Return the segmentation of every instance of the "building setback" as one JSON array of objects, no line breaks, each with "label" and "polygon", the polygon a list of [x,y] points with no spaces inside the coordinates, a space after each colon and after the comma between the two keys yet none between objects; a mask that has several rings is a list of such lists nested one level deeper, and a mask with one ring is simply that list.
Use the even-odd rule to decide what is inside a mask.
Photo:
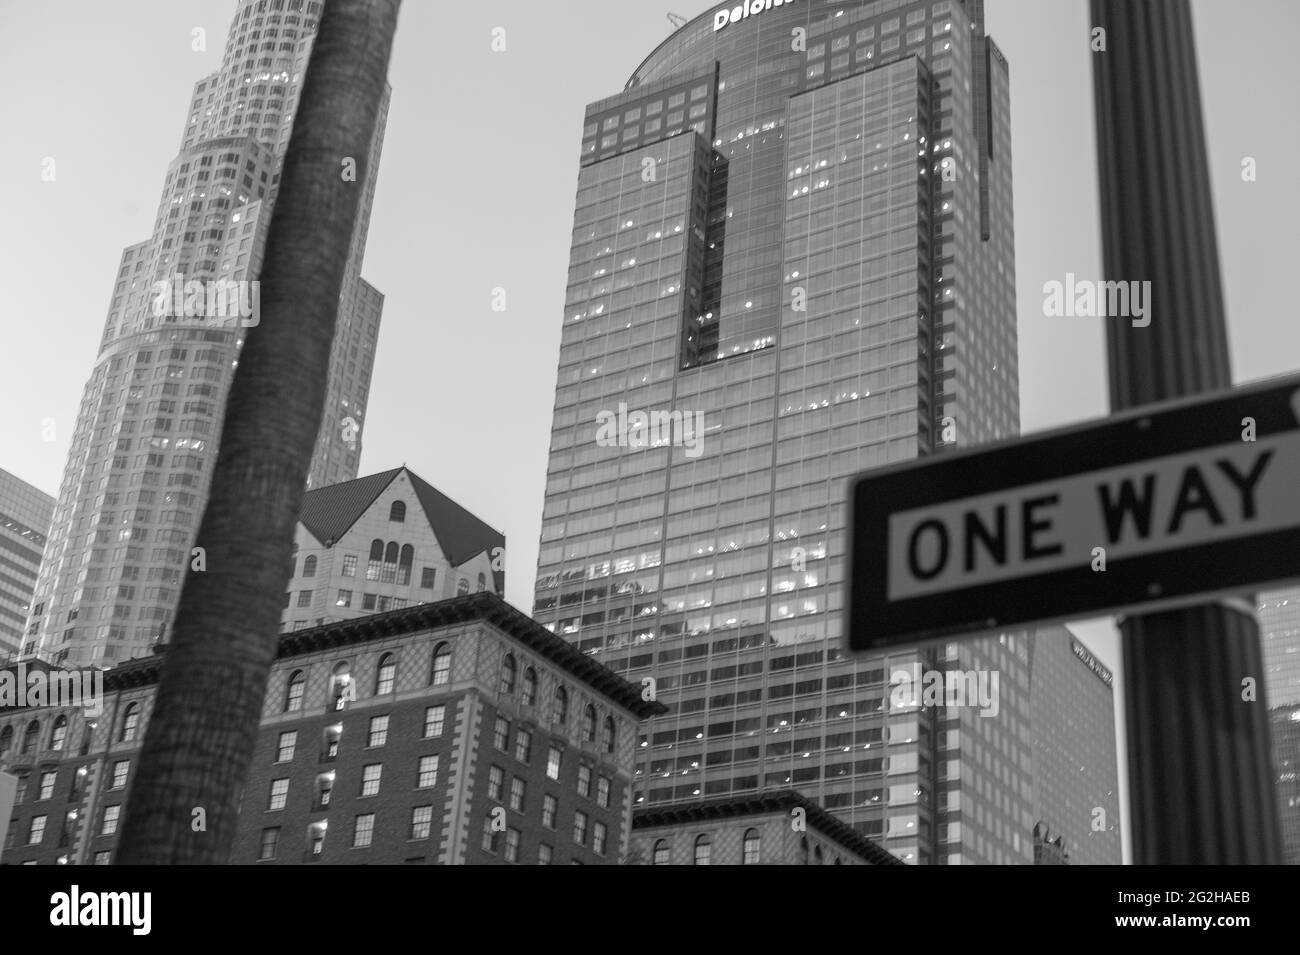
[{"label": "building setback", "polygon": [[[652,679],[670,712],[646,725],[636,802],[641,809],[795,788],[904,860],[914,863],[1029,863],[1033,860],[1027,634],[1007,632],[930,651],[850,657],[843,647],[846,479],[868,468],[1019,433],[1008,66],[984,28],[982,0],[876,0],[827,4],[795,0],[734,17],[712,8],[673,32],[632,74],[622,92],[587,106],[582,139],[534,607],[536,619],[635,682]],[[889,673],[914,667],[1001,673],[1002,701],[996,718],[953,706],[889,711]]]},{"label": "building setback", "polygon": [[[168,167],[152,236],[123,250],[97,355],[79,408],[22,653],[71,666],[111,666],[143,653],[168,632],[207,496],[230,384],[246,332],[259,318],[232,315],[233,304],[252,305],[280,174],[322,4],[317,0],[239,0],[218,71],[201,78],[194,87],[178,153]],[[383,296],[360,278],[389,96],[386,89],[369,155],[358,158],[356,177],[362,196],[343,281],[322,422],[311,464],[309,488],[356,477]],[[219,316],[208,310],[219,289],[240,288]]]},{"label": "building setback", "polygon": [[54,509],[55,502],[52,497],[0,468],[0,663],[16,657],[21,647],[27,618],[31,610],[42,554]]},{"label": "building setback", "polygon": [[[631,794],[637,723],[664,708],[642,700],[640,691],[490,593],[479,593],[283,635],[275,660],[231,861],[240,864],[616,864],[627,854],[632,812]],[[78,710],[43,708],[0,711],[0,766],[20,778],[19,797],[7,830],[4,862],[11,864],[109,864],[150,712],[162,657],[158,655],[113,668],[105,676],[104,715],[94,721]]]},{"label": "building setback", "polygon": [[717,799],[660,808],[639,809],[633,815],[632,850],[629,861],[635,864],[664,865],[810,865],[895,865],[904,863],[795,791],[776,791],[757,796]]},{"label": "building setback", "polygon": [[281,631],[290,631],[479,591],[504,592],[504,536],[404,467],[309,491],[305,494],[295,535],[294,567],[282,615]]}]

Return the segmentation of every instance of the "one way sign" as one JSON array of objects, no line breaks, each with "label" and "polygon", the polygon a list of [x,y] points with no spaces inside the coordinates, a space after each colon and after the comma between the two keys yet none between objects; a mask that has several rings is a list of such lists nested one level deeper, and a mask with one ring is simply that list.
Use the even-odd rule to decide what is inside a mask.
[{"label": "one way sign", "polygon": [[1151,406],[1093,424],[871,471],[850,484],[849,646],[854,650],[876,649],[1016,624],[1066,619],[1140,607],[1166,607],[1300,578],[1300,376],[1185,401]]}]

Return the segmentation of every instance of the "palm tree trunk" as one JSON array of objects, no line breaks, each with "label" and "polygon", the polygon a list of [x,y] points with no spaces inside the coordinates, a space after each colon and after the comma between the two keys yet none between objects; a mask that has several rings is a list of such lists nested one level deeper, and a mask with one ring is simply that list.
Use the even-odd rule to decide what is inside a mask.
[{"label": "palm tree trunk", "polygon": [[[384,89],[400,0],[326,0],[306,74],[272,216],[261,277],[260,323],[249,330],[230,392],[210,494],[196,542],[206,550],[206,571],[187,574],[125,814],[116,860],[117,864],[226,864],[235,838],[239,804],[257,738],[270,667],[274,659],[296,523],[323,409],[336,314],[370,146]],[[356,161],[357,174],[346,182],[342,173],[345,158]]]}]

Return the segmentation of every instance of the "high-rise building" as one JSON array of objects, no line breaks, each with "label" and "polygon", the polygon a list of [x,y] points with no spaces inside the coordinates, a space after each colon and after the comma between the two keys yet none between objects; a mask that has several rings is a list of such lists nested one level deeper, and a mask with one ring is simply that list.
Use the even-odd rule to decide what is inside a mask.
[{"label": "high-rise building", "polygon": [[0,468],[0,663],[16,656],[21,648],[26,620],[30,610],[40,568],[41,558],[55,505],[52,497]]},{"label": "high-rise building", "polygon": [[1270,711],[1270,721],[1283,849],[1283,859],[1286,864],[1300,865],[1300,703],[1292,703],[1273,707]]},{"label": "high-rise building", "polygon": [[[638,807],[794,788],[909,863],[1032,862],[1027,637],[1011,632],[928,651],[854,657],[843,647],[846,479],[867,468],[1019,433],[1007,62],[983,29],[983,0],[754,1],[710,9],[678,29],[635,70],[622,93],[589,105],[584,125],[534,609],[538,620],[665,701],[671,712],[647,724],[637,793]],[[889,707],[889,674],[914,667],[1001,674],[998,715],[969,706]]]},{"label": "high-rise building", "polygon": [[472,592],[504,593],[504,536],[404,467],[314,489],[305,494],[295,535],[294,564],[282,614],[281,631],[289,631],[440,600]]},{"label": "high-rise building", "polygon": [[[240,0],[219,70],[196,82],[178,153],[168,168],[152,236],[123,252],[96,360],[82,399],[44,558],[23,653],[70,665],[115,665],[165,638],[206,501],[227,395],[246,327],[256,324],[256,285],[280,173],[320,12],[319,0]],[[327,386],[327,404],[311,467],[309,487],[350,479],[356,474],[383,297],[359,277],[388,102],[387,90],[368,157],[358,157],[356,176],[363,192],[344,281]]]},{"label": "high-rise building", "polygon": [[1300,864],[1300,588],[1285,589],[1257,594],[1257,606],[1265,669],[1264,694],[1271,718],[1273,757],[1277,781],[1277,797],[1283,840],[1283,855],[1287,864]]},{"label": "high-rise building", "polygon": [[1031,723],[1033,738],[1033,779],[1036,825],[1042,823],[1055,839],[1040,839],[1037,827],[1033,833],[1036,845],[1052,856],[1052,845],[1067,854],[1071,865],[1118,865],[1123,863],[1119,812],[1117,755],[1112,674],[1072,632],[1062,625],[1036,629],[1031,644]]},{"label": "high-rise building", "polygon": [[1265,688],[1267,704],[1271,707],[1300,703],[1300,587],[1262,593],[1257,595],[1258,618],[1265,666]]}]

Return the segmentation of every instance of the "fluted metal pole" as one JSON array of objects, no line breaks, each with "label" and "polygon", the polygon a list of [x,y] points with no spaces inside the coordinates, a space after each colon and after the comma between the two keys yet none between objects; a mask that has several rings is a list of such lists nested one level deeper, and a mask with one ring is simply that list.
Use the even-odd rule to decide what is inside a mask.
[{"label": "fluted metal pole", "polygon": [[[1146,328],[1115,316],[1106,320],[1112,410],[1230,387],[1228,348],[1190,9],[1186,0],[1091,0],[1092,27],[1104,29],[1104,51],[1093,33],[1093,62],[1105,271],[1108,281],[1151,281]],[[1130,813],[1134,863],[1253,864],[1280,862],[1280,836],[1272,775],[1262,656],[1252,600],[1248,598],[1132,617],[1121,622],[1128,748]],[[1255,701],[1243,699],[1246,678],[1254,680]]]}]

